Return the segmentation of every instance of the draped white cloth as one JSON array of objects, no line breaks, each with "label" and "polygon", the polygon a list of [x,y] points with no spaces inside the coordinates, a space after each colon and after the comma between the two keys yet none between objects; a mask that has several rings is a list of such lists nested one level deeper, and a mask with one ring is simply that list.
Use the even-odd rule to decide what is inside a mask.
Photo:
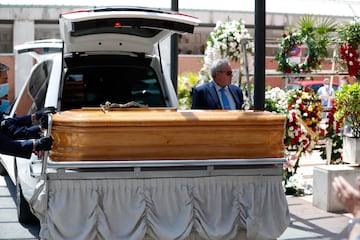
[{"label": "draped white cloth", "polygon": [[290,221],[288,206],[281,182],[281,176],[212,176],[214,177],[129,179],[61,180],[49,180],[40,182],[32,199],[31,204],[35,213],[40,219],[41,228],[40,235],[41,239],[70,239],[74,240],[111,239],[124,239],[128,240],[147,239],[237,239],[276,239],[287,227]]}]

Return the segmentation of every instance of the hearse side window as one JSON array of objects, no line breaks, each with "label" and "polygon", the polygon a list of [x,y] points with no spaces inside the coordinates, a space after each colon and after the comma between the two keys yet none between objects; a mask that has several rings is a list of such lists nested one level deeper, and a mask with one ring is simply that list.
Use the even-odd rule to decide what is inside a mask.
[{"label": "hearse side window", "polygon": [[19,104],[16,110],[16,116],[20,116],[35,112],[36,111],[43,108],[44,106],[50,75],[53,63],[52,60],[48,60],[39,64],[34,70],[25,88],[25,90],[20,97]]},{"label": "hearse side window", "polygon": [[165,100],[158,80],[155,73],[151,68],[128,66],[124,67],[92,67],[91,69],[85,68],[83,69],[69,70],[65,78],[64,86],[61,103],[62,110],[75,109],[85,107],[98,107],[108,101],[112,103],[117,103],[124,104],[133,101],[152,107],[165,107]]}]

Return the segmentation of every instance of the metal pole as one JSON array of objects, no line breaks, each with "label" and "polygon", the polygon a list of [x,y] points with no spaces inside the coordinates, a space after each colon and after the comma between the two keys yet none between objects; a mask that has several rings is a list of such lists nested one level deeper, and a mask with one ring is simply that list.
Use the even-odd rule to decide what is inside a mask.
[{"label": "metal pole", "polygon": [[266,7],[266,3],[265,5],[266,0],[255,0],[255,59],[255,67],[254,74],[255,78],[254,83],[254,109],[263,111],[265,103],[265,35],[265,30],[266,22],[265,24]]},{"label": "metal pole", "polygon": [[[178,35],[176,34],[172,34],[171,39],[170,67],[171,71],[171,77],[175,91],[177,92],[177,85],[178,65]],[[175,11],[179,11],[178,4],[178,0],[171,0],[171,10]]]},{"label": "metal pole", "polygon": [[[244,55],[244,60],[245,70],[246,78],[247,94],[250,108],[252,106],[253,106],[252,96],[251,92],[250,81],[249,75],[248,60],[247,55],[246,46],[248,42],[248,40],[241,40],[242,48]],[[239,78],[239,85],[241,85],[241,78]],[[239,68],[239,77],[240,75],[240,66]]]}]

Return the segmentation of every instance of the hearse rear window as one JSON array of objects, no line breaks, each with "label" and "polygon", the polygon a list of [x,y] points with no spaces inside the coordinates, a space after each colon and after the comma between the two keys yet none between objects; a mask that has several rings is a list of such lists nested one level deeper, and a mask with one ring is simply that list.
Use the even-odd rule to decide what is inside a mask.
[{"label": "hearse rear window", "polygon": [[106,102],[124,104],[133,101],[151,107],[164,107],[166,106],[161,87],[155,74],[151,69],[125,66],[127,67],[105,68],[107,67],[94,67],[90,69],[78,69],[75,71],[70,72],[66,75],[63,90],[61,104],[61,109],[64,110],[75,109],[85,107],[98,107]]}]

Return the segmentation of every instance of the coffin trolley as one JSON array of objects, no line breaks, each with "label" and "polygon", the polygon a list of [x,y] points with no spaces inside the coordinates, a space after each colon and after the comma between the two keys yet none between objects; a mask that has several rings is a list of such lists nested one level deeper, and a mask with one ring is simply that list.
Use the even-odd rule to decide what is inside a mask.
[{"label": "coffin trolley", "polygon": [[133,108],[118,110],[86,109],[66,111],[53,114],[50,120],[51,131],[47,132],[54,138],[54,146],[42,162],[40,176],[41,180],[31,201],[31,205],[41,224],[41,239],[236,239],[277,239],[289,225],[289,212],[282,184],[282,166],[285,160],[283,141],[285,116],[264,112],[245,111],[201,110],[182,111],[164,108]]}]

